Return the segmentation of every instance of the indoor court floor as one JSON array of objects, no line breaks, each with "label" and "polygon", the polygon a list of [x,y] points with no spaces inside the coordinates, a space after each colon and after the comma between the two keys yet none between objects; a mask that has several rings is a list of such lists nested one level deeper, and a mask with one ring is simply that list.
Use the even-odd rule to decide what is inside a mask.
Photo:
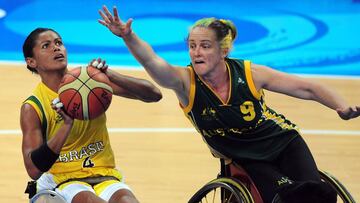
[{"label": "indoor court floor", "polygon": [[[68,49],[70,67],[75,67],[100,56],[107,60],[108,64],[119,72],[144,78],[150,79],[129,53],[123,43],[97,23],[98,15],[97,11],[105,2],[107,6],[117,5],[121,18],[134,18],[134,31],[154,46],[158,54],[175,64],[187,65],[189,61],[187,54],[185,40],[188,27],[198,18],[212,16],[234,20],[239,30],[239,35],[232,54],[233,57],[245,58],[293,74],[297,74],[330,86],[342,94],[349,103],[360,105],[360,4],[355,1],[335,0],[304,1],[298,2],[281,0],[270,3],[266,0],[252,1],[239,1],[223,0],[221,4],[214,0],[203,0],[195,1],[181,0],[167,1],[163,0],[145,1],[92,1],[76,0],[70,1],[20,0],[10,1],[0,0],[0,133],[2,149],[0,153],[1,172],[0,177],[0,202],[26,202],[27,198],[24,192],[28,180],[21,154],[21,133],[19,123],[19,112],[22,101],[27,98],[40,79],[27,70],[22,57],[21,46],[27,34],[36,27],[52,27],[61,34]],[[140,201],[146,203],[184,203],[205,183],[215,178],[219,170],[219,161],[212,157],[201,137],[192,127],[181,111],[175,96],[171,91],[161,88],[164,96],[160,102],[149,104],[122,98],[114,98],[107,112],[108,126],[118,168],[125,174],[126,181]],[[300,100],[269,92],[265,92],[268,105],[299,125],[306,140],[320,168],[331,173],[345,185],[356,200],[360,200],[360,119],[345,121],[341,120],[334,111],[311,101]]]}]

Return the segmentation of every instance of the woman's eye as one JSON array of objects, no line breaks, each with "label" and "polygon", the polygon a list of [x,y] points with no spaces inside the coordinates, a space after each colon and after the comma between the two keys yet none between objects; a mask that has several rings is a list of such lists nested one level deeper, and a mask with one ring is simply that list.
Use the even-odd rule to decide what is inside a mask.
[{"label": "woman's eye", "polygon": [[48,44],[45,44],[41,46],[43,47],[41,48],[46,49],[48,46]]},{"label": "woman's eye", "polygon": [[206,44],[201,47],[205,48],[210,48],[210,45]]}]

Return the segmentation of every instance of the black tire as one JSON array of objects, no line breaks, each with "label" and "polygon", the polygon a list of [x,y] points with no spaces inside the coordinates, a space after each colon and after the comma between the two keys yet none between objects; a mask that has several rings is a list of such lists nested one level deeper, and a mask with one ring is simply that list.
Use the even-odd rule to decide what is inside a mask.
[{"label": "black tire", "polygon": [[340,183],[340,181],[330,174],[324,171],[319,170],[320,175],[323,181],[327,182],[328,184],[332,186],[335,191],[337,192],[338,196],[342,199],[344,203],[356,203],[356,202],[351,195],[344,185]]},{"label": "black tire", "polygon": [[188,202],[189,203],[211,202],[216,203],[255,203],[248,189],[240,182],[232,178],[218,178],[211,181],[205,185],[198,191],[194,194]]}]

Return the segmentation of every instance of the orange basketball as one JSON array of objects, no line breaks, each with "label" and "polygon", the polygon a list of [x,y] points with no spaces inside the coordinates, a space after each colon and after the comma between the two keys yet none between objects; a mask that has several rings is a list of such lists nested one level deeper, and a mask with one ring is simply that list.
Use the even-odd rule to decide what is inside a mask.
[{"label": "orange basketball", "polygon": [[80,67],[72,69],[65,74],[60,84],[58,92],[60,101],[63,103],[63,107],[66,113],[73,118],[81,120],[86,120],[93,119],[99,116],[107,110],[110,104],[112,99],[112,95],[113,91],[110,85],[110,82],[108,78],[104,73],[97,69],[91,66],[85,67]]}]

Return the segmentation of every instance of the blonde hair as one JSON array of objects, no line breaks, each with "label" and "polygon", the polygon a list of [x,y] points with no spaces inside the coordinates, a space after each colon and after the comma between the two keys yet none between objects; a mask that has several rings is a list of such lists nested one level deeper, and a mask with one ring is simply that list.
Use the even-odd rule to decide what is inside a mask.
[{"label": "blonde hair", "polygon": [[204,18],[200,19],[193,24],[191,28],[191,30],[192,30],[197,27],[202,27],[209,28],[215,31],[216,36],[222,50],[223,49],[231,49],[233,45],[233,43],[237,35],[237,31],[235,26],[233,22],[229,20],[221,19],[217,19],[213,17],[209,17],[211,18]]}]

